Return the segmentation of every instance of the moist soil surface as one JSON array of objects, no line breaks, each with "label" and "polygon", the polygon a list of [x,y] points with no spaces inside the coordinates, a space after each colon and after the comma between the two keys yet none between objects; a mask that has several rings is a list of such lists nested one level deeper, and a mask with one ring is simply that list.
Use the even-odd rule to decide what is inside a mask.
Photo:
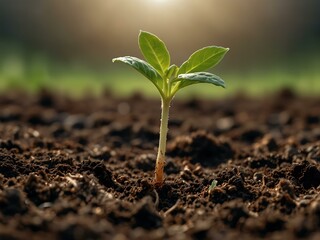
[{"label": "moist soil surface", "polygon": [[160,113],[160,102],[136,94],[128,98],[118,98],[107,92],[99,97],[85,97],[76,100],[46,91],[32,96],[21,92],[5,93],[0,96],[0,240],[15,239],[113,239],[117,240],[136,239],[299,239],[320,240],[320,98],[299,97],[289,90],[285,90],[264,98],[249,98],[241,95],[219,100],[173,100],[169,123],[168,144],[165,171],[166,178],[162,187],[153,185]]}]

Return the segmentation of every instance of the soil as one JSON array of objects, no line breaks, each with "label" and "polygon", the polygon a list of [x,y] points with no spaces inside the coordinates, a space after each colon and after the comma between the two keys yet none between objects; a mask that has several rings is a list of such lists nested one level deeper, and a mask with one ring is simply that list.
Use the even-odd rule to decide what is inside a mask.
[{"label": "soil", "polygon": [[320,239],[320,98],[296,96],[292,91],[285,89],[271,96],[251,99],[240,94],[230,98],[218,100],[205,100],[195,99],[183,100],[175,99],[171,107],[168,138],[167,161],[165,169],[166,179],[162,187],[155,187],[152,183],[154,173],[160,113],[160,101],[148,99],[138,94],[128,98],[115,97],[108,92],[99,97],[87,96],[77,100],[46,91],[33,96],[22,92],[3,93],[0,97],[0,240],[29,239],[113,239],[117,240],[134,239],[295,239]]}]

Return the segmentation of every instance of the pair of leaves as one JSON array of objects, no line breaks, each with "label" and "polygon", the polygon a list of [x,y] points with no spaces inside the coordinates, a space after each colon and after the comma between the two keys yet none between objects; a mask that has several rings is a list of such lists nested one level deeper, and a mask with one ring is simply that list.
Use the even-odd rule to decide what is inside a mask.
[{"label": "pair of leaves", "polygon": [[[216,75],[210,73],[202,72],[218,64],[229,49],[215,46],[211,46],[203,48],[193,53],[188,60],[183,63],[180,68],[175,65],[170,65],[170,55],[163,41],[153,34],[143,31],[141,31],[139,35],[139,46],[142,53],[147,62],[137,58],[128,56],[124,57],[114,58],[112,62],[122,62],[131,66],[148,78],[158,89],[162,97],[166,96],[171,97],[180,89],[187,86],[198,83],[210,83],[218,86],[225,87],[224,81]],[[172,92],[165,92],[165,89],[171,89],[167,84],[173,84],[174,86]]]}]

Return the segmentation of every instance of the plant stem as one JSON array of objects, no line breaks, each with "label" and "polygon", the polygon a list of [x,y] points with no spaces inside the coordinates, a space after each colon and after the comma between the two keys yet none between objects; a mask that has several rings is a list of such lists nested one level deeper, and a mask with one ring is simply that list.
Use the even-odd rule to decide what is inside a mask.
[{"label": "plant stem", "polygon": [[159,185],[163,185],[162,184],[164,180],[164,168],[165,162],[166,144],[168,128],[169,110],[171,99],[162,98],[161,105],[162,110],[161,115],[160,134],[158,151],[156,163],[155,174],[155,184]]}]

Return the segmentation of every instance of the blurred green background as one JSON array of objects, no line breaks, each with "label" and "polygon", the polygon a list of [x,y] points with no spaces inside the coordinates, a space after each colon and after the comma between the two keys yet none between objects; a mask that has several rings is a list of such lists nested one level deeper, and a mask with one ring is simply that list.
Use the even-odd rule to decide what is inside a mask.
[{"label": "blurred green background", "polygon": [[223,61],[211,71],[222,77],[227,82],[228,90],[200,85],[190,87],[179,92],[178,96],[198,95],[212,97],[228,96],[238,91],[253,95],[268,94],[282,87],[289,87],[303,94],[320,95],[320,1],[314,0],[305,1],[297,0],[243,0],[239,1],[229,0],[103,0],[0,0],[0,90],[5,91],[18,88],[33,91],[45,87],[77,96],[85,94],[98,94],[106,89],[110,89],[117,94],[124,95],[139,91],[151,96],[158,94],[155,88],[141,75],[125,66],[110,63],[113,57],[128,55],[141,57],[137,42],[139,30],[151,31],[167,43],[173,63],[180,64],[193,52],[199,48],[209,45],[220,45],[231,49]]}]

